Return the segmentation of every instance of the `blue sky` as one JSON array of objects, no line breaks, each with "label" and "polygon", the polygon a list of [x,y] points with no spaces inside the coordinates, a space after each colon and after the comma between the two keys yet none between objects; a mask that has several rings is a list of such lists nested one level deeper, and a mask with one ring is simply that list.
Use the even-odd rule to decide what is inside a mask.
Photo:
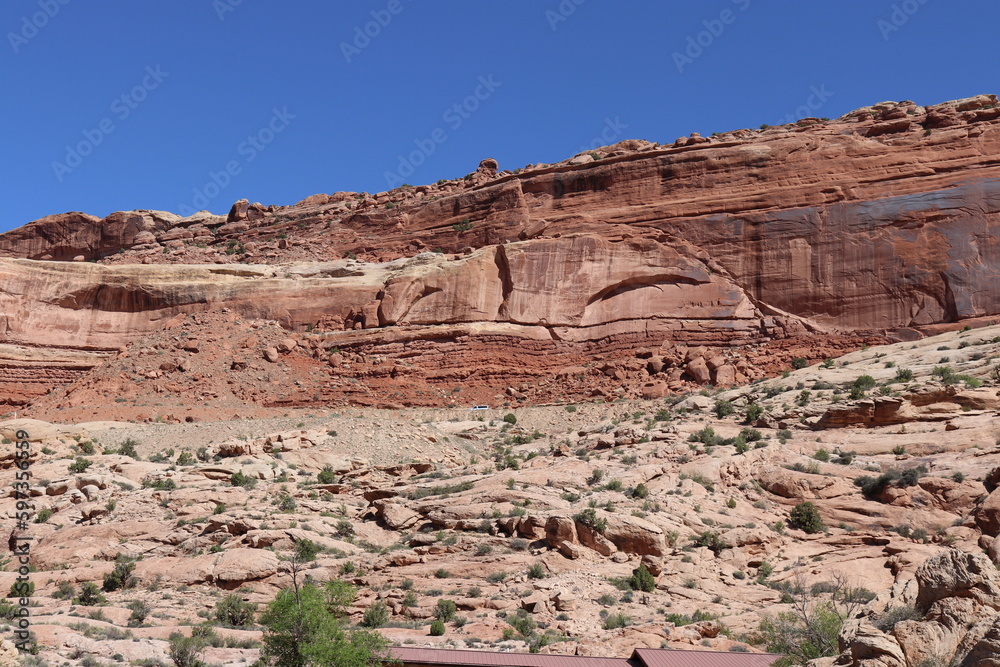
[{"label": "blue sky", "polygon": [[103,216],[113,211],[146,208],[188,213],[203,208],[222,214],[240,197],[268,204],[291,204],[311,194],[341,190],[379,192],[400,181],[417,184],[469,174],[483,157],[496,157],[503,169],[563,159],[589,146],[633,137],[665,142],[696,131],[703,134],[795,120],[811,102],[811,115],[832,117],[878,101],[908,99],[927,104],[998,90],[1000,53],[995,46],[1000,7],[994,0],[839,0],[667,0],[505,0],[501,2],[390,0],[169,0],[4,0],[0,7],[0,56],[3,170],[1,231],[49,214],[77,210]]}]

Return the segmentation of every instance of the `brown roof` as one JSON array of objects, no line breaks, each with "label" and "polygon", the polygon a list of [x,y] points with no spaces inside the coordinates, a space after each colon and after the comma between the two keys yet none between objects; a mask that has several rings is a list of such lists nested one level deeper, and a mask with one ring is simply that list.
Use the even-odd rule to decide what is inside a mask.
[{"label": "brown roof", "polygon": [[697,650],[673,650],[638,648],[633,652],[633,660],[637,659],[646,667],[770,667],[781,655],[773,654],[701,651]]},{"label": "brown roof", "polygon": [[403,663],[414,663],[438,665],[506,667],[575,667],[582,664],[588,667],[637,667],[628,660],[621,658],[612,658],[502,652],[424,648],[392,647],[393,654]]},{"label": "brown roof", "polygon": [[635,650],[630,659],[546,654],[533,654],[487,651],[399,647],[392,647],[393,654],[400,661],[407,664],[448,665],[459,667],[631,667],[770,667],[780,655],[770,654],[677,650],[640,648]]}]

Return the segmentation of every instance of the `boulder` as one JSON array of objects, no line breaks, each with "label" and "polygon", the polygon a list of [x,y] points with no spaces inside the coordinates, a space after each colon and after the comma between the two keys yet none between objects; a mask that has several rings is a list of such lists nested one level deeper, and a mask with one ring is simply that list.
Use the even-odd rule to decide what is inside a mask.
[{"label": "boulder", "polygon": [[235,588],[248,581],[254,581],[266,578],[273,575],[278,571],[279,561],[274,553],[265,549],[235,548],[225,552],[215,565],[214,578],[223,588]]}]

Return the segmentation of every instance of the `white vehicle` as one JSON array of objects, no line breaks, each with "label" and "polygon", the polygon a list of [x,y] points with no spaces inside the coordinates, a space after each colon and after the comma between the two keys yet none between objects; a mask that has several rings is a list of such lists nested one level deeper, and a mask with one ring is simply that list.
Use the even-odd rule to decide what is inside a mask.
[{"label": "white vehicle", "polygon": [[476,405],[469,409],[472,411],[484,410],[488,410],[490,406],[486,405]]}]

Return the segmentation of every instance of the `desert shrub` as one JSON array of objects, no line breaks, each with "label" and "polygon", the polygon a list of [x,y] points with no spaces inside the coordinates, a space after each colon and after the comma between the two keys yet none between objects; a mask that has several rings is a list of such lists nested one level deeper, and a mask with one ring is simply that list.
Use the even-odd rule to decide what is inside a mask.
[{"label": "desert shrub", "polygon": [[918,620],[922,617],[918,610],[912,606],[906,605],[898,605],[887,608],[884,612],[877,616],[874,622],[875,627],[884,632],[890,632],[897,623],[908,620]]},{"label": "desert shrub", "polygon": [[894,378],[895,382],[908,382],[912,381],[914,377],[914,373],[911,369],[903,368],[898,368]]},{"label": "desert shrub", "polygon": [[231,475],[230,480],[231,485],[235,487],[242,487],[248,489],[255,488],[257,480],[250,476],[246,475],[241,471],[237,471]]},{"label": "desert shrub", "polygon": [[704,531],[693,537],[691,539],[696,547],[705,547],[717,554],[721,551],[730,547],[728,546],[717,531]]},{"label": "desert shrub", "polygon": [[141,626],[152,611],[152,609],[149,604],[141,600],[134,600],[127,605],[131,612],[127,623],[131,627]]},{"label": "desert shrub", "polygon": [[92,582],[84,582],[81,586],[78,596],[73,599],[73,603],[84,606],[96,606],[104,603],[105,599],[97,585]]},{"label": "desert shrub", "polygon": [[797,370],[802,369],[808,366],[808,361],[803,358],[794,358],[791,362],[792,368]]},{"label": "desert shrub", "polygon": [[638,568],[634,569],[630,578],[629,583],[630,587],[634,590],[646,592],[651,592],[655,590],[656,584],[655,578],[643,564],[640,564]]},{"label": "desert shrub", "polygon": [[368,628],[379,628],[385,625],[389,621],[390,612],[386,604],[383,601],[379,600],[371,604],[365,611],[361,623],[362,626]]},{"label": "desert shrub", "polygon": [[242,627],[249,626],[253,624],[255,610],[255,605],[247,601],[244,601],[238,594],[231,594],[216,603],[213,615],[216,621],[225,625],[237,627]]},{"label": "desert shrub", "polygon": [[330,465],[326,465],[317,475],[317,481],[322,484],[331,484],[336,483],[338,477],[337,475]]},{"label": "desert shrub", "polygon": [[548,574],[546,569],[542,563],[535,563],[530,566],[527,572],[527,576],[531,579],[541,579],[547,577]]},{"label": "desert shrub", "polygon": [[431,623],[429,633],[432,636],[442,636],[446,633],[446,628],[445,623],[439,620],[436,620]]},{"label": "desert shrub", "polygon": [[689,438],[689,442],[699,442],[708,446],[713,446],[718,445],[722,442],[722,438],[719,437],[711,426],[707,426],[691,434]]},{"label": "desert shrub", "polygon": [[791,528],[798,529],[810,534],[822,531],[825,527],[818,510],[813,503],[806,501],[795,506],[790,512],[788,524]]},{"label": "desert shrub", "polygon": [[199,637],[192,634],[192,636],[186,636],[179,632],[170,633],[169,639],[168,654],[176,667],[203,667],[205,663],[198,659],[198,653],[205,648],[207,643],[203,637]]},{"label": "desert shrub", "polygon": [[112,592],[121,589],[125,589],[134,587],[135,581],[133,574],[135,567],[135,563],[119,555],[113,570],[109,573],[105,574],[102,587],[105,592]]},{"label": "desert shrub", "polygon": [[713,410],[717,416],[721,419],[733,414],[735,409],[731,401],[717,400],[714,405]]},{"label": "desert shrub", "polygon": [[649,489],[642,483],[638,483],[632,492],[632,497],[639,499],[643,499],[647,498],[649,494]]},{"label": "desert shrub", "polygon": [[94,462],[82,457],[77,457],[75,461],[68,466],[68,471],[75,474],[84,473]]},{"label": "desert shrub", "polygon": [[748,405],[745,411],[744,420],[746,424],[754,424],[760,419],[764,412],[763,407],[754,403],[749,405]]},{"label": "desert shrub", "polygon": [[508,413],[503,416],[503,421],[511,425],[515,425],[517,422],[516,416],[512,413]]},{"label": "desert shrub", "polygon": [[609,614],[604,620],[602,624],[603,629],[610,630],[620,628],[624,628],[632,624],[632,618],[622,613],[616,613],[614,614]]},{"label": "desert shrub", "polygon": [[447,622],[453,619],[457,612],[457,606],[454,601],[446,599],[438,599],[435,609],[435,618],[443,622]]},{"label": "desert shrub", "polygon": [[35,519],[35,523],[45,523],[54,515],[55,511],[50,508],[46,508],[39,511],[36,515]]},{"label": "desert shrub", "polygon": [[587,508],[574,515],[574,520],[579,523],[600,533],[607,529],[607,520],[602,517],[598,517],[594,508]]},{"label": "desert shrub", "polygon": [[137,452],[137,447],[139,443],[135,438],[128,438],[119,445],[116,454],[127,456],[137,460],[140,458]]}]

